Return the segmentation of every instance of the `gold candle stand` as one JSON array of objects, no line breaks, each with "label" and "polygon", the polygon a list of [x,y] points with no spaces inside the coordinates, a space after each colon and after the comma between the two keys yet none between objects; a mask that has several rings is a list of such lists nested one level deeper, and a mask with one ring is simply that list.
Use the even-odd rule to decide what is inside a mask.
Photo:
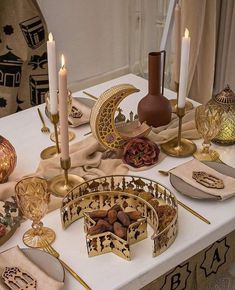
[{"label": "gold candle stand", "polygon": [[43,159],[43,160],[51,158],[59,154],[60,153],[58,137],[57,125],[59,121],[59,115],[58,113],[56,114],[52,114],[51,116],[51,120],[54,126],[54,131],[56,143],[56,146],[51,146],[44,149],[41,153],[41,159]]},{"label": "gold candle stand", "polygon": [[184,117],[185,113],[185,107],[183,108],[177,108],[177,115],[179,118],[179,120],[178,137],[175,138],[161,145],[161,150],[168,155],[175,157],[184,157],[191,156],[196,150],[196,145],[191,141],[187,139],[181,137],[182,129],[182,118]]},{"label": "gold candle stand", "polygon": [[77,185],[84,182],[85,180],[79,176],[73,174],[69,174],[68,171],[70,169],[71,165],[71,161],[70,157],[64,161],[61,157],[60,161],[61,167],[64,171],[64,174],[59,175],[54,177],[50,180],[49,181],[49,188],[53,195],[57,196],[58,197],[63,197],[72,189]]},{"label": "gold candle stand", "polygon": [[[179,87],[179,83],[177,82],[175,82],[176,90],[177,94],[177,98],[175,99],[171,99],[170,102],[172,110],[173,113],[177,113],[178,96]],[[187,100],[186,99],[185,106],[185,110],[186,112],[192,109],[193,109],[193,105],[192,102],[191,102]]]}]

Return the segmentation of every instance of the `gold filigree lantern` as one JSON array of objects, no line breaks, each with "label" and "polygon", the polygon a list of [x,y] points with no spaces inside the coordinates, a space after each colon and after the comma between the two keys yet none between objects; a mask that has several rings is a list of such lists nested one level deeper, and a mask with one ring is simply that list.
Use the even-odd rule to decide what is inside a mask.
[{"label": "gold filigree lantern", "polygon": [[235,144],[235,94],[230,88],[227,84],[226,88],[216,95],[214,95],[210,101],[209,100],[208,104],[212,104],[217,106],[223,109],[224,112],[223,115],[222,125],[220,130],[218,134],[212,141],[215,143],[222,145],[230,145]]},{"label": "gold filigree lantern", "polygon": [[8,179],[9,175],[13,172],[14,168],[15,168],[17,159],[15,150],[14,148],[9,141],[0,135],[0,184],[3,183],[5,183]]}]

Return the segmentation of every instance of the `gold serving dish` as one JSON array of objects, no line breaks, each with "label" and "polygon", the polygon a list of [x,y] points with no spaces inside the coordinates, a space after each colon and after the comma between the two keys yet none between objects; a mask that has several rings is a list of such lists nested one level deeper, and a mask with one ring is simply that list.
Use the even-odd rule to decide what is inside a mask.
[{"label": "gold serving dish", "polygon": [[[148,224],[152,227],[153,231],[151,238],[153,241],[153,257],[157,256],[166,250],[174,241],[176,237],[178,229],[178,209],[176,197],[166,188],[158,182],[141,177],[128,175],[116,175],[112,176],[105,176],[87,181],[77,186],[66,195],[62,202],[61,213],[61,220],[64,230],[75,221],[84,216],[84,212],[100,209],[109,209],[116,204],[120,205],[125,211],[136,210],[141,212],[144,219],[140,219],[140,223],[145,223],[145,218]],[[111,251],[109,246],[111,237],[107,238],[108,232],[91,237],[87,236],[88,253],[91,256]],[[113,252],[122,252],[121,256],[130,261],[130,255],[129,246],[139,240],[131,238],[135,232],[128,228],[129,234],[127,241],[118,239],[117,245],[114,244]],[[104,249],[102,244],[105,240],[107,246],[105,250],[98,250],[97,240],[95,245],[91,242],[93,238],[99,238],[99,249]],[[90,221],[85,213],[85,228],[94,224]],[[143,226],[141,239],[145,238],[145,232]],[[125,247],[125,254],[123,254],[122,247]]]}]

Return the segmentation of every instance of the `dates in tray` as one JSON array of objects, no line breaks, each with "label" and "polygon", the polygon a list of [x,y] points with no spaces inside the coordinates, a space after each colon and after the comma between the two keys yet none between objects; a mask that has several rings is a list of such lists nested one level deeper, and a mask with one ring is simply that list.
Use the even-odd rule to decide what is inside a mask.
[{"label": "dates in tray", "polygon": [[92,235],[100,234],[107,231],[112,232],[119,237],[125,240],[127,239],[127,231],[130,224],[137,221],[138,219],[142,218],[142,216],[141,212],[137,211],[124,212],[122,208],[118,205],[114,205],[113,207],[108,210],[96,210],[92,212],[87,213],[96,223],[95,225],[89,228],[87,234]]}]

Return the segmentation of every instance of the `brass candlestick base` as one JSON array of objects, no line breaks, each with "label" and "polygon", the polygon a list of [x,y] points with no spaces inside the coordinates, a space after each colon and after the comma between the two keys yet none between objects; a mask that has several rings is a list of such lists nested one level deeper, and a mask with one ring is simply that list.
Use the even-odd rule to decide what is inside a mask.
[{"label": "brass candlestick base", "polygon": [[[170,100],[171,108],[172,106],[172,111],[173,113],[177,113],[177,99],[174,99]],[[193,109],[194,107],[192,103],[190,101],[186,100],[185,107],[185,111],[187,112]]]},{"label": "brass candlestick base", "polygon": [[170,141],[161,145],[162,150],[168,155],[170,156],[177,157],[184,157],[191,156],[196,150],[196,145],[191,141],[187,139],[181,138],[180,146],[178,146],[178,137]]},{"label": "brass candlestick base", "polygon": [[[69,139],[68,137],[69,141],[70,141],[74,140],[76,136],[74,132],[70,131],[68,133]],[[50,134],[50,138],[52,142],[56,142],[56,134],[55,133],[51,133],[53,134]],[[58,137],[58,142],[60,142],[60,138]],[[59,135],[60,136],[57,131],[57,136]]]},{"label": "brass candlestick base", "polygon": [[63,174],[56,176],[49,181],[49,188],[53,195],[57,196],[58,197],[63,197],[72,189],[77,185],[84,182],[85,180],[79,176],[71,174],[68,174],[68,171],[71,165],[71,161],[70,158],[66,160],[61,159],[60,161],[61,163],[61,167],[64,171],[64,174]]},{"label": "brass candlestick base", "polygon": [[57,147],[55,146],[51,146],[46,148],[41,152],[40,156],[41,158],[42,159],[44,160],[47,159],[54,157],[58,154],[57,151]]},{"label": "brass candlestick base", "polygon": [[175,157],[186,157],[192,155],[196,150],[197,149],[195,144],[191,141],[187,139],[181,138],[182,126],[182,119],[185,114],[185,108],[178,108],[177,110],[177,114],[179,118],[179,122],[178,137],[165,143],[161,145],[161,149],[168,155]]},{"label": "brass candlestick base", "polygon": [[55,137],[56,146],[51,146],[46,148],[42,151],[40,155],[42,160],[48,159],[54,157],[60,153],[58,137],[57,125],[59,120],[59,115],[58,113],[56,114],[51,115],[51,120],[54,126],[54,133],[53,133]]}]

